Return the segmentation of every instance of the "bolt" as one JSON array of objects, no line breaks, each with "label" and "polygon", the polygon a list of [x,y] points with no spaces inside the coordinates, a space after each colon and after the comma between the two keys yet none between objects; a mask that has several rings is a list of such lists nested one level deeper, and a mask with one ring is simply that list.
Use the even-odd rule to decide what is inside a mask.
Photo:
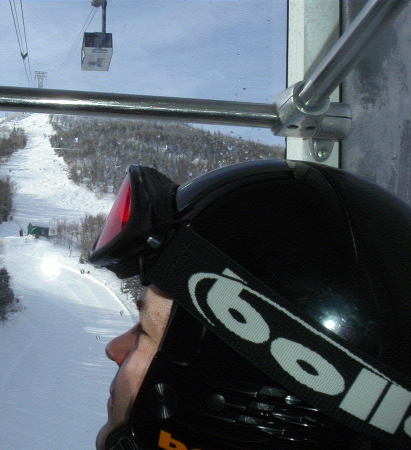
[{"label": "bolt", "polygon": [[318,149],[316,153],[319,160],[324,160],[328,158],[329,153],[328,149],[327,149],[322,148]]}]

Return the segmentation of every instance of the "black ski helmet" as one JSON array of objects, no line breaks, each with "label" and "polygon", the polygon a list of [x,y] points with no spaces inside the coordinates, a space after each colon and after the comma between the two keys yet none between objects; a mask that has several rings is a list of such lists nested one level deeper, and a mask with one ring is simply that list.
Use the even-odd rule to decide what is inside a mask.
[{"label": "black ski helmet", "polygon": [[[338,448],[397,449],[409,446],[411,399],[408,395],[410,370],[411,212],[409,207],[384,190],[343,171],[316,164],[270,160],[243,163],[207,173],[181,186],[172,194],[173,220],[159,227],[147,238],[160,244],[146,246],[139,271],[148,283],[152,282],[176,301],[162,344],[150,367],[133,407],[129,421],[108,437],[106,448],[231,450]],[[401,412],[386,426],[387,408],[396,398]],[[277,306],[277,323],[273,328],[267,305],[270,299]],[[310,338],[291,328],[302,325]],[[237,294],[224,294],[233,286]],[[322,385],[329,375],[331,381]],[[331,342],[331,352],[325,347]]]}]

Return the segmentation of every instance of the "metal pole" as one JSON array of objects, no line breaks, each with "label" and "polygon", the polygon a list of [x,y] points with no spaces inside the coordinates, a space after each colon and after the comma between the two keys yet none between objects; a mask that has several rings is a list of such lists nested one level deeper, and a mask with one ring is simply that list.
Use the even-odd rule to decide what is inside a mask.
[{"label": "metal pole", "polygon": [[305,81],[298,95],[299,102],[306,107],[314,109],[321,106],[329,97],[342,81],[358,60],[364,50],[373,39],[381,35],[381,28],[391,22],[401,11],[408,4],[409,0],[369,0],[328,54],[309,77]]},{"label": "metal pole", "polygon": [[0,111],[12,111],[35,112],[54,114],[61,114],[105,116],[115,117],[120,116],[132,118],[155,119],[164,119],[194,123],[215,124],[271,128],[275,128],[278,120],[276,105],[266,104],[180,98],[94,92],[74,91],[9,87],[0,87]]},{"label": "metal pole", "polygon": [[102,6],[102,33],[106,34],[106,16],[107,0],[104,0]]}]

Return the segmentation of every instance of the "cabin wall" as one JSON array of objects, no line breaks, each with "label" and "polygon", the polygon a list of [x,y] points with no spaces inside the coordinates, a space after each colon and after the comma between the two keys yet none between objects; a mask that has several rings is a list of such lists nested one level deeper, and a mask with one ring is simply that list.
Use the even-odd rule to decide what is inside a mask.
[{"label": "cabin wall", "polygon": [[[411,3],[409,3],[390,27],[385,30],[354,70],[349,74],[342,87],[342,100],[351,106],[353,115],[352,130],[349,137],[341,143],[340,162],[341,167],[375,183],[387,189],[411,205]],[[343,28],[358,12],[366,1],[343,0],[341,12]]]}]

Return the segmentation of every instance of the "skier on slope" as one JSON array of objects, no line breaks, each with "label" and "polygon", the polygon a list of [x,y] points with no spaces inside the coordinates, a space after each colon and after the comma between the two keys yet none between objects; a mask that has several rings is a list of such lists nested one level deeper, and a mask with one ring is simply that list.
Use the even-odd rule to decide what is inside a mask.
[{"label": "skier on slope", "polygon": [[106,266],[122,278],[139,274],[146,288],[138,304],[141,322],[108,344],[106,354],[120,366],[111,386],[107,422],[97,436],[97,449],[257,450],[270,449],[403,449],[410,447],[411,423],[410,365],[411,209],[385,191],[340,170],[302,162],[264,161],[239,164],[209,172],[179,187],[153,169],[131,165],[108,220],[89,257],[92,263]]}]

